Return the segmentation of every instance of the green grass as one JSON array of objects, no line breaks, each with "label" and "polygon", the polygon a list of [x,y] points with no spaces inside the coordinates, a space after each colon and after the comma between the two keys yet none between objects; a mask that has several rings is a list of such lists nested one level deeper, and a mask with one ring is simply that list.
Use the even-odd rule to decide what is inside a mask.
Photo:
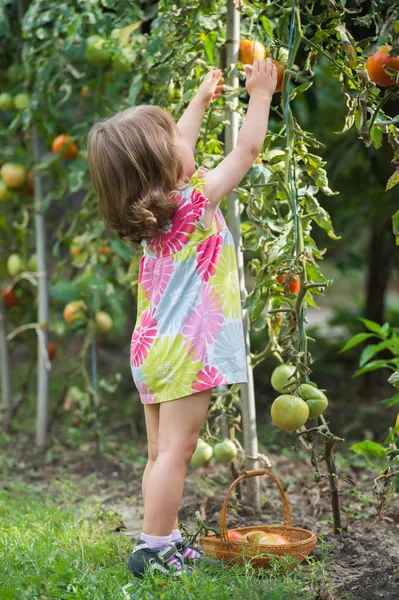
[{"label": "green grass", "polygon": [[51,492],[19,483],[8,483],[6,491],[0,491],[0,599],[5,600],[48,600],[52,599],[99,600],[230,600],[238,599],[263,600],[313,599],[319,590],[327,585],[324,562],[313,561],[292,571],[285,562],[276,562],[271,569],[256,576],[250,566],[233,569],[221,568],[211,571],[202,571],[178,580],[150,576],[141,581],[134,578],[126,569],[132,543],[122,534],[114,531],[118,519],[115,513],[104,511],[90,499],[83,498],[68,482],[57,484],[58,492]]}]

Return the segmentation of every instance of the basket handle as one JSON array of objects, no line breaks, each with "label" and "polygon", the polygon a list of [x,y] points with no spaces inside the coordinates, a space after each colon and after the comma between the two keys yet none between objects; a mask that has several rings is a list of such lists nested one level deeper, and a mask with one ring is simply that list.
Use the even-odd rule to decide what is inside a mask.
[{"label": "basket handle", "polygon": [[265,475],[271,478],[276,484],[279,490],[283,511],[283,520],[282,525],[285,526],[292,527],[292,522],[290,509],[288,501],[284,491],[283,490],[281,485],[275,476],[271,473],[262,469],[257,470],[251,470],[245,472],[233,482],[227,492],[220,514],[220,532],[221,540],[225,542],[229,542],[227,526],[226,522],[227,508],[230,495],[235,486],[241,481],[248,478]]}]

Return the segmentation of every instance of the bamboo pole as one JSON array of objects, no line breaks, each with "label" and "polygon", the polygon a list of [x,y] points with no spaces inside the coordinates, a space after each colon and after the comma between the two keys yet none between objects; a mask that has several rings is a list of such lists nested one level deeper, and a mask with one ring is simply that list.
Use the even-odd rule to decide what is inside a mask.
[{"label": "bamboo pole", "polygon": [[[248,383],[241,385],[242,411],[244,446],[246,455],[245,470],[258,469],[258,445],[256,421],[256,412],[253,373],[251,361],[249,331],[249,319],[247,309],[242,312],[245,341]],[[228,213],[228,221],[235,243],[241,299],[243,303],[246,297],[244,259],[242,248],[241,227],[238,193],[234,191],[227,195]],[[235,0],[228,0],[226,53],[227,57],[227,67],[238,62],[239,51],[240,29],[240,15],[236,7]],[[227,111],[227,123],[225,129],[225,154],[227,155],[236,147],[239,127],[238,97],[232,99]],[[250,478],[246,481],[247,491],[247,503],[257,509],[260,509],[260,486],[259,478]],[[230,83],[235,90],[239,88],[239,77],[233,77]]]},{"label": "bamboo pole", "polygon": [[[48,294],[48,281],[46,259],[46,239],[45,216],[43,209],[43,196],[42,181],[40,175],[34,174],[35,211],[36,249],[38,260],[38,319],[39,325],[42,331],[42,345],[38,339],[38,376],[37,399],[36,432],[36,444],[40,449],[45,446],[47,438],[48,408],[48,395],[49,373],[46,366],[46,357],[44,353],[48,347],[48,338],[47,333],[49,317]],[[39,135],[36,127],[32,128],[32,144],[34,160],[35,164],[40,163],[41,156]]]},{"label": "bamboo pole", "polygon": [[12,403],[11,380],[7,335],[5,307],[2,296],[0,294],[0,358],[1,380],[2,411],[3,413],[3,427],[5,431],[9,430],[11,424],[12,414]]}]

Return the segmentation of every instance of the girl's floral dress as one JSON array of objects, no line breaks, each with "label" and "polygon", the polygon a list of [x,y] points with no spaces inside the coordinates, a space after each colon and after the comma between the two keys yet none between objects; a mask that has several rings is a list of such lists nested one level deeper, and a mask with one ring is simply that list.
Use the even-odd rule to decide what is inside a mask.
[{"label": "girl's floral dress", "polygon": [[140,263],[138,290],[138,308],[137,319],[131,342],[131,364],[133,377],[143,404],[164,402],[184,397],[200,391],[223,385],[247,381],[245,350],[241,311],[240,293],[235,251],[233,239],[218,206],[211,225],[207,229],[203,224],[205,207],[208,201],[202,194],[205,169],[200,168],[176,196],[177,210],[168,229],[151,241],[143,242],[144,253]]}]

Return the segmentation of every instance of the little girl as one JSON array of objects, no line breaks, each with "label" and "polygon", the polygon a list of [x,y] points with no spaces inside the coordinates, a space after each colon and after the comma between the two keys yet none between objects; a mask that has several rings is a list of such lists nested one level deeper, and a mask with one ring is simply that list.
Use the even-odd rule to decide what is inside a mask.
[{"label": "little girl", "polygon": [[98,195],[100,216],[123,240],[142,244],[144,253],[140,263],[138,290],[138,313],[131,344],[131,364],[134,381],[144,406],[148,443],[148,462],[143,475],[144,522],[142,534],[131,556],[128,568],[140,578],[147,568],[180,575],[193,562],[201,560],[200,553],[188,546],[178,530],[177,515],[183,492],[185,475],[210,403],[212,387],[247,381],[239,285],[233,239],[219,207],[219,202],[239,184],[261,151],[266,133],[271,99],[276,86],[276,70],[271,60],[266,59],[246,68],[246,88],[250,96],[247,113],[239,133],[236,148],[213,170],[195,169],[194,152],[203,117],[212,99],[221,96],[221,70],[208,73],[194,98],[177,124],[167,112],[157,106],[139,106],[125,110],[94,126],[88,135],[88,153],[91,176]]}]

